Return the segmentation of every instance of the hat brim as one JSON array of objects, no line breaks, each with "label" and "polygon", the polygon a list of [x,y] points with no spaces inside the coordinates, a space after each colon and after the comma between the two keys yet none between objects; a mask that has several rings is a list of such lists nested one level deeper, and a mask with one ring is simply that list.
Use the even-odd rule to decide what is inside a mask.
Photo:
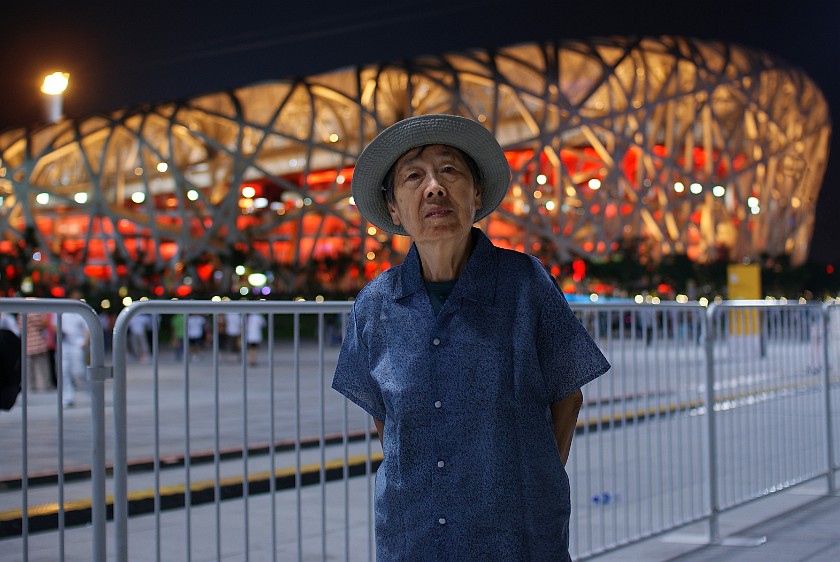
[{"label": "hat brim", "polygon": [[482,206],[476,212],[473,222],[478,222],[494,211],[504,199],[510,183],[510,168],[498,141],[484,126],[472,120],[459,116],[443,114],[433,114],[410,117],[394,124],[382,131],[363,151],[356,163],[352,181],[352,192],[356,206],[365,219],[379,229],[393,234],[408,235],[402,226],[393,224],[383,192],[383,181],[389,169],[407,151],[424,145],[446,145],[456,147],[472,157],[479,169],[482,183]]}]

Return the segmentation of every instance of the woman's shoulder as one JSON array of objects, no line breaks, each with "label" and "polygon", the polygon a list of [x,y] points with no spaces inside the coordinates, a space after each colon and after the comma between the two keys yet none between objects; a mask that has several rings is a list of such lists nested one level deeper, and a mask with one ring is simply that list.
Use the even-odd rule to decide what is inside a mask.
[{"label": "woman's shoulder", "polygon": [[397,265],[390,268],[380,274],[369,282],[357,295],[354,303],[354,307],[357,312],[379,306],[385,299],[393,298],[395,293],[400,271],[401,265]]},{"label": "woman's shoulder", "polygon": [[536,257],[519,251],[501,248],[497,248],[499,258],[498,262],[499,264],[500,278],[506,278],[518,283],[527,282],[530,284],[547,288],[554,283],[550,274],[544,265]]}]

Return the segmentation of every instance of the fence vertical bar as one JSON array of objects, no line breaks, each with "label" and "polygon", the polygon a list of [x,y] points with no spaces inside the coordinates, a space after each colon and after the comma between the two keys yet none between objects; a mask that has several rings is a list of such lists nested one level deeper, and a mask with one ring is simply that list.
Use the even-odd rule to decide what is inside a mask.
[{"label": "fence vertical bar", "polygon": [[152,343],[153,377],[153,411],[154,421],[153,439],[154,487],[155,545],[155,560],[158,562],[162,561],[161,536],[161,474],[160,451],[160,371],[159,316],[155,313],[152,317]]},{"label": "fence vertical bar", "polygon": [[[638,312],[635,310],[631,312],[630,323],[630,333],[629,337],[631,344],[634,348],[633,357],[633,372],[638,373],[638,354],[635,350],[637,343],[637,334]],[[642,501],[636,501],[636,521],[637,537],[643,536],[642,521]],[[642,470],[637,466],[636,473],[636,491],[640,492],[642,488]],[[633,377],[633,396],[640,397],[639,378],[638,374]],[[635,423],[637,443],[641,441],[641,437],[642,431],[639,424]],[[644,420],[644,414],[640,415],[639,408],[640,407],[636,406],[635,420]],[[645,394],[645,400],[647,400],[647,394]],[[643,389],[646,393],[647,388]],[[636,446],[641,447],[641,445]]]},{"label": "fence vertical bar", "polygon": [[[630,312],[620,309],[618,322],[619,330],[619,343],[620,357],[619,364],[623,365],[627,364],[626,354],[626,350],[628,343],[626,340],[626,329],[625,320]],[[622,420],[622,427],[626,428],[628,424],[628,420],[626,416],[629,400],[628,401],[627,376],[621,376],[621,385],[622,409],[625,413],[625,417]],[[632,519],[630,515],[630,501],[624,501],[624,518],[625,530],[624,535],[628,540],[631,536],[630,523]],[[631,489],[630,474],[630,462],[623,463],[624,481],[625,489],[629,492],[625,495],[629,498]],[[629,459],[629,440],[628,433],[630,432],[625,429],[622,433],[622,450],[624,459]],[[615,379],[614,375],[611,379]]]},{"label": "fence vertical bar", "polygon": [[[665,461],[663,451],[663,439],[660,419],[668,419],[667,404],[663,404],[661,390],[662,386],[661,379],[661,367],[659,354],[655,353],[653,361],[654,367],[654,381],[656,396],[656,415],[655,419],[656,435],[657,465],[659,497],[659,530],[665,527],[665,475],[664,471]],[[659,346],[659,337],[664,337],[658,332],[659,322],[659,312],[651,308],[650,317],[651,325],[649,339],[647,344],[649,349],[657,350]]]},{"label": "fence vertical bar", "polygon": [[276,487],[277,474],[276,463],[276,430],[275,426],[276,414],[276,403],[275,392],[276,386],[274,345],[275,341],[274,314],[268,314],[267,328],[269,377],[269,405],[271,421],[269,429],[270,439],[269,447],[270,469],[269,490],[271,501],[271,541],[272,553],[271,560],[276,562],[277,554],[277,520]]},{"label": "fence vertical bar", "polygon": [[324,314],[320,312],[317,316],[317,320],[319,391],[319,400],[320,404],[319,413],[319,439],[320,457],[319,480],[321,499],[321,561],[326,560],[327,556],[327,542],[326,538],[327,532],[326,509],[327,509],[326,492],[326,456],[325,448],[326,444],[325,437],[325,404],[324,357]]},{"label": "fence vertical bar", "polygon": [[[241,390],[242,410],[242,491],[243,513],[243,537],[244,558],[246,561],[250,559],[250,536],[249,499],[250,494],[249,477],[249,443],[248,420],[249,413],[248,402],[248,382],[250,377],[246,375],[242,380]],[[249,322],[246,326],[248,331],[253,330],[262,329],[258,326],[252,327]],[[214,322],[214,336],[217,341],[217,330],[218,326]],[[256,355],[254,355],[253,363],[249,362],[252,366],[256,366]],[[247,334],[251,337],[255,337],[253,334]],[[218,359],[214,357],[214,362]]]},{"label": "fence vertical bar", "polygon": [[27,335],[28,329],[28,314],[21,313],[21,330],[20,334],[21,342],[21,410],[22,417],[21,436],[22,440],[21,449],[21,469],[22,491],[21,496],[22,510],[21,525],[23,553],[23,562],[28,562],[29,542],[29,521],[28,492],[29,488],[28,477],[28,404],[29,397],[28,380],[28,358],[27,351],[28,339]]},{"label": "fence vertical bar", "polygon": [[[610,404],[609,402],[610,414],[610,423],[609,427],[610,431],[613,461],[617,454],[618,448],[616,432],[616,408],[615,377],[611,376],[609,380]],[[613,314],[614,310],[608,310],[605,312],[607,319],[606,328],[606,336],[608,355],[612,357],[614,349],[614,341],[612,328]],[[619,540],[618,525],[618,508],[616,505],[612,511],[613,545],[618,544]],[[616,486],[618,491],[618,477],[616,474]],[[626,475],[626,461],[625,464],[625,477]],[[626,485],[626,477],[623,485]]]},{"label": "fence vertical bar", "polygon": [[129,315],[120,314],[117,318],[113,329],[112,352],[112,360],[114,368],[113,410],[114,420],[114,504],[113,509],[114,515],[116,560],[123,561],[128,559],[127,504],[127,462],[126,439],[127,426],[126,413],[127,396],[126,365],[126,335],[127,331],[123,326],[128,324]]},{"label": "fence vertical bar", "polygon": [[[692,518],[699,511],[695,509],[694,503],[695,497],[702,498],[703,490],[703,482],[702,463],[696,463],[700,478],[694,479],[694,451],[695,445],[694,438],[697,432],[693,426],[698,424],[691,423],[691,416],[686,420],[686,436],[688,463],[690,470],[688,477],[689,482],[699,482],[699,491],[696,497],[693,485],[690,489],[688,500],[688,510]],[[691,346],[687,359],[696,359],[699,352],[696,344],[701,330],[697,319],[702,315],[695,310],[686,321],[687,326],[691,326],[688,342]],[[687,401],[691,409],[699,409],[700,400],[697,395],[696,370],[689,375],[686,391]],[[699,512],[702,512],[702,501],[701,499]],[[702,440],[700,440],[698,447],[702,447]],[[704,313],[706,309],[699,309]]]},{"label": "fence vertical bar", "polygon": [[704,317],[705,329],[706,373],[706,395],[705,399],[706,405],[708,443],[709,453],[709,489],[710,503],[709,526],[709,543],[716,543],[719,539],[719,511],[717,485],[717,445],[715,439],[716,431],[714,409],[715,400],[714,341],[711,323],[716,311],[716,306],[712,304]]},{"label": "fence vertical bar", "polygon": [[[350,503],[349,480],[349,442],[348,438],[349,424],[349,407],[348,400],[342,400],[343,408],[342,417],[343,421],[342,428],[343,473],[344,497],[345,546],[345,561],[349,562],[350,558]],[[340,314],[340,332],[342,345],[344,336],[347,331],[348,316],[344,314]]]},{"label": "fence vertical bar", "polygon": [[[213,347],[214,359],[212,383],[213,393],[213,498],[215,533],[216,558],[219,562],[222,557],[221,499],[220,452],[220,402],[219,398],[220,388],[220,373],[217,359],[220,352],[218,328],[219,318],[218,314],[213,314]],[[221,317],[224,322],[226,317]]]},{"label": "fence vertical bar", "polygon": [[299,562],[303,560],[302,502],[301,487],[302,482],[301,461],[301,391],[300,354],[300,314],[295,312],[293,316],[293,336],[294,356],[293,368],[295,383],[295,480],[297,524],[296,528],[297,534],[297,557]]},{"label": "fence vertical bar", "polygon": [[104,335],[97,316],[89,306],[85,305],[91,312],[82,316],[88,323],[91,359],[88,374],[91,401],[93,446],[91,475],[92,479],[92,520],[94,541],[93,546],[93,559],[102,562],[106,561],[106,536],[105,443],[105,381],[111,374],[105,367],[104,358]]},{"label": "fence vertical bar", "polygon": [[58,396],[57,405],[58,438],[57,442],[58,446],[58,480],[57,484],[58,490],[58,504],[59,508],[58,519],[59,541],[59,560],[65,560],[65,499],[64,490],[65,486],[64,477],[64,438],[65,434],[63,404],[65,399],[63,394],[64,384],[64,377],[69,375],[63,370],[63,335],[62,314],[56,314],[56,321],[55,332],[56,344],[54,362],[54,367],[57,374],[57,392]]},{"label": "fence vertical bar", "polygon": [[829,363],[830,356],[829,351],[829,309],[824,303],[821,308],[823,341],[823,354],[822,369],[824,392],[825,408],[826,442],[827,479],[828,493],[832,495],[836,493],[836,484],[834,464],[834,445],[832,412],[831,393],[831,383]]},{"label": "fence vertical bar", "polygon": [[184,372],[183,384],[184,396],[184,459],[183,470],[185,480],[184,489],[185,540],[186,556],[187,562],[192,562],[192,516],[191,477],[191,458],[190,389],[190,372],[189,368],[192,349],[189,339],[189,319],[190,313],[185,313],[181,319],[183,332],[182,343],[183,354],[182,356]]}]

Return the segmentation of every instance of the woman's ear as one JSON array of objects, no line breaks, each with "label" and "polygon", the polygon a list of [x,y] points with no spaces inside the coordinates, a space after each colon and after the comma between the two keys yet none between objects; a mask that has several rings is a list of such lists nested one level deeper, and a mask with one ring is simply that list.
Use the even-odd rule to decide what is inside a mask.
[{"label": "woman's ear", "polygon": [[398,210],[394,204],[390,202],[386,202],[388,210],[392,220],[393,224],[399,226],[401,223]]}]

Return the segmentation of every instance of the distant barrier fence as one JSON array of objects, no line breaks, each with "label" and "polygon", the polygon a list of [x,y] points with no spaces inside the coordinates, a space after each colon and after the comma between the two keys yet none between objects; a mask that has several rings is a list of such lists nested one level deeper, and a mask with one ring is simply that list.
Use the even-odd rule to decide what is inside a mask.
[{"label": "distant barrier fence", "polygon": [[[33,552],[49,552],[54,559],[178,560],[235,558],[280,560],[311,558],[374,559],[372,481],[382,455],[369,417],[329,388],[350,303],[153,301],[138,302],[120,313],[113,331],[113,368],[106,367],[103,334],[93,309],[78,301],[1,299],[0,312],[19,314],[23,328],[34,314],[81,314],[90,331],[90,407],[62,410],[62,394],[32,394],[24,381],[22,397],[12,413],[0,413],[0,443],[6,456],[0,463],[0,545],[8,540],[24,561]],[[831,494],[840,464],[840,306],[731,301],[705,308],[695,303],[642,305],[573,303],[572,307],[613,365],[612,371],[588,385],[568,468],[572,487],[571,553],[578,561],[707,519],[709,541],[720,542],[719,517],[728,510],[803,482],[825,477]],[[58,335],[55,364],[60,389],[62,380],[63,337]],[[111,387],[112,424],[106,413],[105,384]],[[58,458],[53,466],[44,460],[44,440]],[[80,436],[88,467],[79,462]],[[46,528],[58,529],[58,534],[36,532]],[[136,327],[145,323],[148,339]],[[72,527],[88,520],[91,527]]]},{"label": "distant barrier fence", "polygon": [[[0,413],[0,447],[3,459],[0,463],[0,475],[3,479],[0,495],[0,529],[4,530],[0,537],[20,535],[22,560],[29,560],[31,533],[45,527],[58,529],[54,551],[60,560],[65,560],[65,526],[90,522],[92,531],[87,543],[90,559],[98,561],[106,560],[106,494],[105,382],[110,376],[110,369],[106,367],[103,331],[97,314],[85,302],[67,300],[0,299],[0,314],[9,315],[20,313],[16,323],[13,315],[11,324],[4,323],[4,327],[18,327],[21,363],[21,396],[13,413]],[[71,351],[65,349],[63,324],[72,314],[81,318],[87,328],[87,367],[82,385],[87,387],[90,404],[88,421],[73,415],[72,431],[86,438],[79,449],[87,458],[87,467],[81,471],[86,477],[81,500],[65,497],[65,475],[79,473],[79,458],[76,450],[75,466],[65,468],[65,441],[68,434],[66,427],[71,424],[63,409],[67,363],[64,359]],[[32,396],[27,373],[33,366],[29,362],[39,361],[47,367],[46,358],[28,355],[30,323],[47,321],[54,318],[56,395],[47,397]],[[55,455],[48,458],[47,464],[30,465],[30,448],[46,447]],[[30,495],[30,486],[47,479],[53,486],[34,503]],[[30,424],[30,408],[54,412],[54,416],[38,412],[36,424]],[[13,432],[14,424],[6,419],[17,417],[18,441]],[[20,472],[10,474],[16,463]],[[77,422],[86,422],[90,425],[85,427]]]}]

